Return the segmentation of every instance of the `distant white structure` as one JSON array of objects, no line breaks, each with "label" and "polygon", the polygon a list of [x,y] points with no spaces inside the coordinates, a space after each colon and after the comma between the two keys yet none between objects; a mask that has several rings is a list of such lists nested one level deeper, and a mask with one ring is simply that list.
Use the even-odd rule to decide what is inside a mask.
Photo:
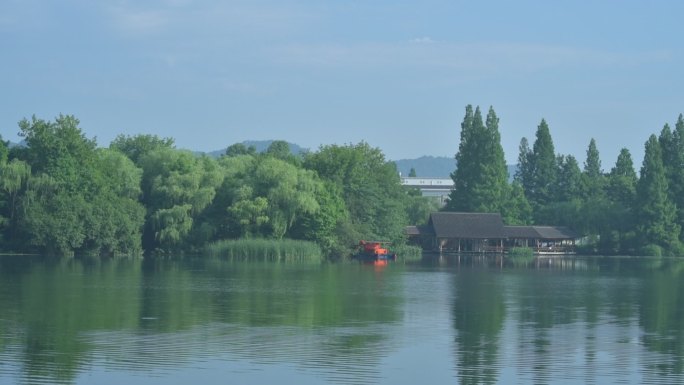
[{"label": "distant white structure", "polygon": [[407,177],[401,176],[401,183],[405,186],[418,188],[421,192],[422,196],[433,197],[438,200],[441,205],[445,204],[447,198],[453,188],[454,184],[452,178],[437,178],[415,177]]}]

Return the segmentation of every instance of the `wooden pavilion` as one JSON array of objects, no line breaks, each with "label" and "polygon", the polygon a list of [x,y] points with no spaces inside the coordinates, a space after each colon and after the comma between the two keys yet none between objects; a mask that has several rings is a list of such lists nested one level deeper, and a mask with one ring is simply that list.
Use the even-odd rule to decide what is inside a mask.
[{"label": "wooden pavilion", "polygon": [[506,244],[507,248],[514,247],[531,247],[536,253],[543,254],[562,253],[562,254],[574,252],[576,239],[580,236],[568,227],[542,226],[504,226],[508,239]]},{"label": "wooden pavilion", "polygon": [[405,230],[411,243],[419,245],[426,251],[445,253],[504,253],[512,247],[530,247],[537,253],[568,253],[574,251],[574,245],[578,235],[567,227],[539,226],[504,226],[500,213],[435,212],[431,214],[426,226],[410,226]]}]

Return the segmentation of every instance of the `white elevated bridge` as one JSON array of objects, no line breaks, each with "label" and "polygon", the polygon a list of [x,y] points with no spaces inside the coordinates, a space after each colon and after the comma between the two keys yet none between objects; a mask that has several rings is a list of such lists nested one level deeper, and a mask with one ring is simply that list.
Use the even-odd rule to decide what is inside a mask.
[{"label": "white elevated bridge", "polygon": [[452,189],[454,184],[452,178],[441,178],[419,177],[406,177],[402,176],[401,179],[402,185],[409,187],[413,187],[418,188],[423,196],[429,197],[433,197],[438,200],[440,204],[444,204],[448,196]]}]

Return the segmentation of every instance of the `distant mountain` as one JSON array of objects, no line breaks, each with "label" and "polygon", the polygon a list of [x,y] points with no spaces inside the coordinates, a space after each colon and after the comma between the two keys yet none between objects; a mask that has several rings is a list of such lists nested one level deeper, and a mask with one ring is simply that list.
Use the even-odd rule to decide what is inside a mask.
[{"label": "distant mountain", "polygon": [[[247,147],[254,146],[259,153],[264,152],[271,144],[275,140],[265,140],[257,141],[249,140],[240,142]],[[302,153],[308,151],[308,149],[303,148],[296,144],[288,142],[290,149],[291,153],[297,155]],[[224,154],[225,154],[226,148],[214,151],[205,154],[214,157],[219,157]]]},{"label": "distant mountain", "polygon": [[15,143],[11,141],[8,141],[8,146],[9,148],[16,147],[24,147],[26,146],[26,142],[23,140],[19,143]]},{"label": "distant mountain", "polygon": [[421,156],[421,157],[414,159],[402,159],[394,161],[398,170],[402,176],[408,176],[412,167],[414,168],[418,177],[435,177],[448,178],[455,169],[456,167],[455,159],[450,157]]},{"label": "distant mountain", "polygon": [[[456,163],[454,157],[436,156],[422,156],[415,159],[402,159],[394,161],[398,170],[402,176],[408,176],[412,167],[415,168],[417,177],[426,177],[449,178],[451,173],[456,169]],[[274,140],[263,140],[259,141],[251,140],[240,142],[247,147],[254,146],[258,152],[263,152],[269,147]],[[293,143],[288,142],[290,149],[293,154],[300,154],[309,150]],[[205,153],[210,156],[218,157],[224,154],[227,149],[223,149]],[[517,165],[508,165],[509,179],[511,181],[517,167]]]},{"label": "distant mountain", "polygon": [[[426,177],[449,178],[451,173],[456,169],[456,163],[454,158],[448,157],[423,156],[415,159],[402,159],[394,161],[397,166],[397,170],[400,172],[402,176],[408,176],[410,172],[411,168],[415,168],[417,177]],[[511,182],[517,168],[517,165],[507,165],[508,175]]]}]

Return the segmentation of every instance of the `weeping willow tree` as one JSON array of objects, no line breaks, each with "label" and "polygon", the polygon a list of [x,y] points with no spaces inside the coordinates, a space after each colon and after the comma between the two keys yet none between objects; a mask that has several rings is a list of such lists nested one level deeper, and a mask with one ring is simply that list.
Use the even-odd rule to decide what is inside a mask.
[{"label": "weeping willow tree", "polygon": [[226,174],[224,182],[217,192],[217,197],[210,220],[217,229],[216,239],[244,237],[261,237],[279,239],[291,235],[291,230],[303,217],[316,214],[320,209],[318,198],[321,188],[321,182],[314,172],[307,170],[267,153],[263,156],[245,155],[221,159],[220,163]]},{"label": "weeping willow tree", "polygon": [[20,194],[26,189],[31,173],[31,167],[25,162],[15,159],[9,162],[4,159],[0,159],[0,247],[5,247],[7,240],[16,240],[15,229],[16,215]]},{"label": "weeping willow tree", "polygon": [[205,157],[197,157],[190,152],[163,147],[143,155],[140,160],[143,171],[142,184],[143,202],[147,208],[147,217],[143,241],[146,249],[167,252],[176,251],[186,248],[195,219],[212,203],[216,193],[216,189],[222,182],[223,176],[215,160]]},{"label": "weeping willow tree", "polygon": [[3,199],[6,205],[5,214],[8,215],[8,219],[10,220],[14,217],[18,201],[19,193],[26,188],[31,174],[31,168],[27,163],[13,158],[13,160],[5,164],[0,163],[0,190],[4,195]]}]

